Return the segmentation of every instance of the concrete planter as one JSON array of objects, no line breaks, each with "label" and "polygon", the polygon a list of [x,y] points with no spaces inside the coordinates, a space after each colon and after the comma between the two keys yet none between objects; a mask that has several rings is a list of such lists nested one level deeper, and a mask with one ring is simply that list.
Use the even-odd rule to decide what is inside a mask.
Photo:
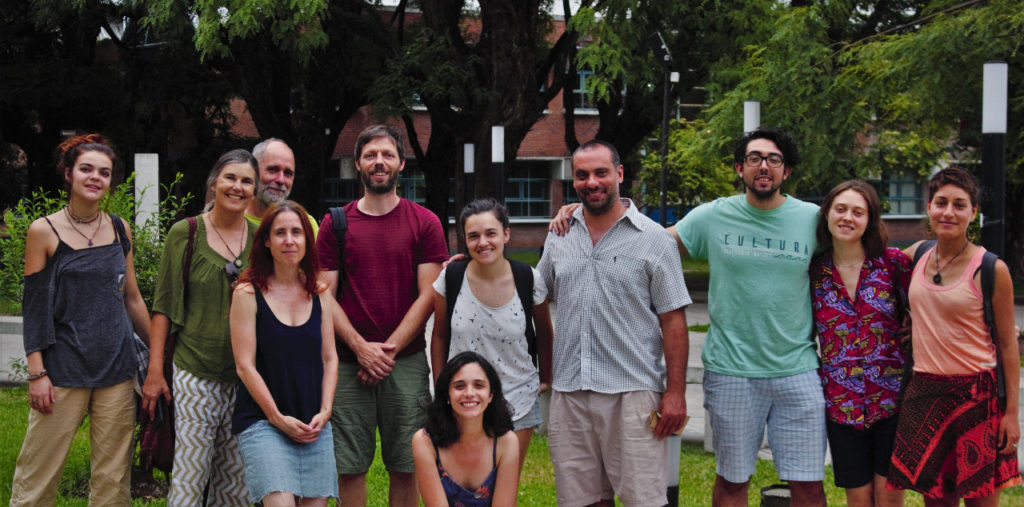
[{"label": "concrete planter", "polygon": [[0,316],[0,383],[12,382],[16,380],[10,377],[11,373],[11,360],[19,360],[24,364],[25,357],[23,341],[23,321],[21,316]]}]

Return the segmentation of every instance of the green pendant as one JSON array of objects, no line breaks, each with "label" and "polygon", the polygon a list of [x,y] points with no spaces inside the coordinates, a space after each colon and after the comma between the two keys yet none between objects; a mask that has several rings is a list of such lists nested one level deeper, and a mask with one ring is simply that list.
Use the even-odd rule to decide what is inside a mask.
[{"label": "green pendant", "polygon": [[242,260],[240,258],[236,258],[234,261],[234,263],[238,268],[242,268],[243,264]]}]

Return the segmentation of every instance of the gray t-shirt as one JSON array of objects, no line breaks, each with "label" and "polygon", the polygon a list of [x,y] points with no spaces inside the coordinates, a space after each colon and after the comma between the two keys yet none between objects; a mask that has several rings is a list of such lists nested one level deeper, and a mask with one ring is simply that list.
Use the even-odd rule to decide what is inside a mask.
[{"label": "gray t-shirt", "polygon": [[134,351],[133,331],[124,303],[124,292],[126,280],[126,262],[122,246],[116,241],[110,244],[75,250],[61,240],[43,270],[25,277],[24,312],[24,344],[26,355],[41,350],[44,366],[53,385],[63,387],[81,387],[90,388],[111,386],[131,378],[136,372],[137,361]]}]

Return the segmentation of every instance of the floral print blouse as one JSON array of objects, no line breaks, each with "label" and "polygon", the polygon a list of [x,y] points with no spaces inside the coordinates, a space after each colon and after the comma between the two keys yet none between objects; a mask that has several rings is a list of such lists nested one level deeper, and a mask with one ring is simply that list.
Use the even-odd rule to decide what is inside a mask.
[{"label": "floral print blouse", "polygon": [[830,250],[823,255],[821,261],[812,265],[810,276],[812,287],[812,306],[821,352],[822,365],[821,372],[828,419],[836,423],[864,429],[881,420],[897,414],[896,402],[900,386],[904,360],[897,338],[911,272],[911,260],[898,249],[888,248],[882,257],[866,259],[861,269],[855,300],[851,299],[839,273],[835,268]]}]

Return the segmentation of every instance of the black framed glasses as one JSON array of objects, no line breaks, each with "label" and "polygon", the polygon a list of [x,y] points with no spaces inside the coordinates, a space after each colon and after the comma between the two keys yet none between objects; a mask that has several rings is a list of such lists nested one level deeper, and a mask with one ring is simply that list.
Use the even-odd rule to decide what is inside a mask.
[{"label": "black framed glasses", "polygon": [[224,270],[228,280],[231,285],[234,286],[238,279],[240,275],[237,265],[234,262],[230,261],[225,264]]},{"label": "black framed glasses", "polygon": [[781,155],[774,153],[764,155],[758,152],[751,152],[744,157],[745,163],[748,167],[758,167],[764,160],[770,168],[777,168],[782,166],[785,160]]}]

